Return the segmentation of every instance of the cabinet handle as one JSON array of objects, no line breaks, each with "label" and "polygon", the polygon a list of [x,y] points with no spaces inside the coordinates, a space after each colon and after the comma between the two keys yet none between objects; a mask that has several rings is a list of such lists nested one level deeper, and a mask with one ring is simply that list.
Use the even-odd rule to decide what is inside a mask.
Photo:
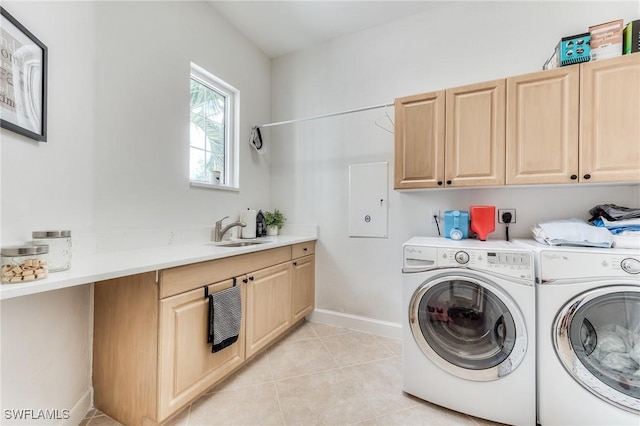
[{"label": "cabinet handle", "polygon": [[297,262],[293,262],[293,265],[296,266],[297,266]]},{"label": "cabinet handle", "polygon": [[446,181],[447,185],[451,185],[452,183],[452,181],[450,180],[448,180]]},{"label": "cabinet handle", "polygon": [[245,277],[243,280],[244,283],[247,283],[248,281],[247,277],[246,279]]},{"label": "cabinet handle", "polygon": [[251,281],[255,280],[254,279],[254,276],[250,276],[249,279]]},{"label": "cabinet handle", "polygon": [[307,252],[305,251],[309,250],[305,247],[304,249],[303,247],[303,251]]},{"label": "cabinet handle", "polygon": [[576,180],[578,178],[577,175],[574,174],[570,176],[571,181],[572,180]]},{"label": "cabinet handle", "polygon": [[440,186],[443,185],[443,181],[439,181],[436,183]]},{"label": "cabinet handle", "polygon": [[584,177],[584,179],[588,179],[587,180],[591,178],[591,175],[589,174],[585,174]]}]

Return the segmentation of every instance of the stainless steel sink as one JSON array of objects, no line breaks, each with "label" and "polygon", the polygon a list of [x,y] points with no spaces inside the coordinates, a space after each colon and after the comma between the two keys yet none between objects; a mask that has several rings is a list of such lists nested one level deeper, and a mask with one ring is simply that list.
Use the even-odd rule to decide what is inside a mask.
[{"label": "stainless steel sink", "polygon": [[231,242],[227,243],[219,244],[216,246],[223,247],[240,247],[251,246],[259,244],[261,244],[264,242],[252,241],[240,241],[236,242]]},{"label": "stainless steel sink", "polygon": [[213,245],[217,247],[227,247],[231,248],[238,247],[243,247],[256,245],[264,243],[268,241],[230,241],[228,242],[218,242],[206,243],[209,245]]}]

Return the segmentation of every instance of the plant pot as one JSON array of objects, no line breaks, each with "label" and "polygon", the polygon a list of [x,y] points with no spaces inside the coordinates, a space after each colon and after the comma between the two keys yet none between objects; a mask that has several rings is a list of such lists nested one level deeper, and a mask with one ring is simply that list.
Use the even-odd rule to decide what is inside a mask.
[{"label": "plant pot", "polygon": [[279,228],[276,226],[268,226],[267,229],[267,236],[277,236],[279,232]]}]

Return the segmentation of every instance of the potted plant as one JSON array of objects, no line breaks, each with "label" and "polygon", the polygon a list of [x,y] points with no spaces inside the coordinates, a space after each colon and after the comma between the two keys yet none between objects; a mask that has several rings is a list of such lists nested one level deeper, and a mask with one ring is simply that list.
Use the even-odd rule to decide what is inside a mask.
[{"label": "potted plant", "polygon": [[278,235],[280,228],[285,224],[286,218],[283,213],[278,210],[279,209],[274,209],[273,212],[269,211],[265,211],[265,221],[267,228],[267,235],[270,236]]}]

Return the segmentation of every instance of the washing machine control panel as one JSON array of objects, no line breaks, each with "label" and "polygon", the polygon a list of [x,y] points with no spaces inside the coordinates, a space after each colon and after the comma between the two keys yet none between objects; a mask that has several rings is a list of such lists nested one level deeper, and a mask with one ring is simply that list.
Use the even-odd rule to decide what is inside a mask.
[{"label": "washing machine control panel", "polygon": [[471,269],[486,271],[511,277],[525,279],[533,279],[534,272],[533,261],[533,257],[530,252],[522,251],[484,250],[470,249],[438,248],[438,267],[467,267]]}]

